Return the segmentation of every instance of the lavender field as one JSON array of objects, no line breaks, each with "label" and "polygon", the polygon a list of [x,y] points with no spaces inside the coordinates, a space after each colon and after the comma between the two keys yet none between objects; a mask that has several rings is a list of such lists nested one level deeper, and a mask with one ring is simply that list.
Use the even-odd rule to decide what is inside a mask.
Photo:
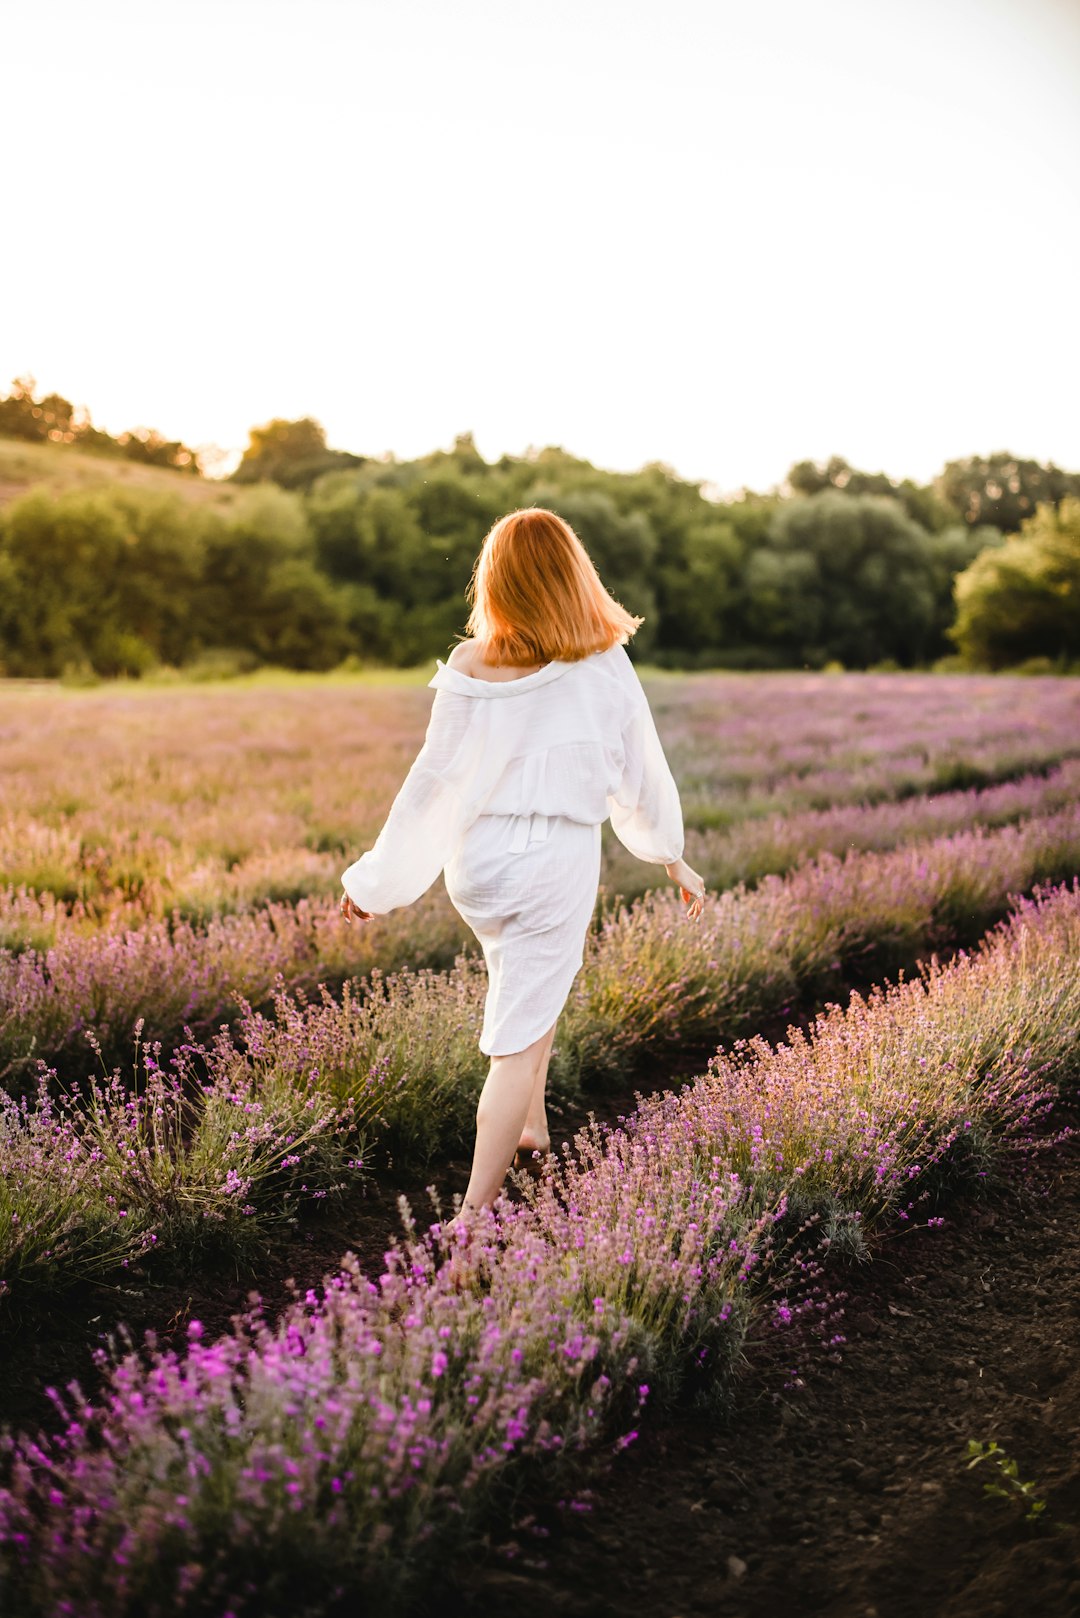
[{"label": "lavender field", "polygon": [[0,687],[0,1331],[5,1354],[23,1354],[40,1303],[181,1276],[197,1290],[222,1267],[242,1267],[257,1291],[280,1279],[278,1233],[337,1209],[370,1236],[372,1175],[430,1176],[445,1201],[385,1230],[385,1268],[341,1254],[341,1270],[282,1312],[255,1310],[220,1336],[189,1320],[187,1348],[115,1349],[81,1388],[57,1388],[45,1432],[5,1438],[0,1507],[4,1589],[15,1611],[37,1614],[276,1614],[414,1610],[448,1557],[479,1541],[521,1476],[555,1498],[679,1400],[737,1406],[756,1363],[793,1391],[844,1347],[844,1273],[901,1228],[935,1230],[953,1208],[1022,1177],[1061,1145],[1076,1092],[1080,994],[1080,683],[1064,679],[917,675],[651,675],[645,682],[685,804],[689,858],[714,894],[700,925],[605,833],[601,896],[583,967],[557,1031],[551,1087],[574,1118],[594,1106],[618,1126],[592,1125],[566,1141],[559,1170],[538,1188],[519,1183],[491,1215],[466,1277],[450,1263],[448,1160],[466,1145],[485,1064],[477,1049],[484,969],[440,885],[412,909],[351,930],[337,916],[339,870],[370,842],[423,735],[430,694],[412,677],[64,691],[48,686]]}]

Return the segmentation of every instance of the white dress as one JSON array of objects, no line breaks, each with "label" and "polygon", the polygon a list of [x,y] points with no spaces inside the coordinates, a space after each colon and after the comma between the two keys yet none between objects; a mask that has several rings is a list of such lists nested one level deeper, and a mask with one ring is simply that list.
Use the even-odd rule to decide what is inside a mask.
[{"label": "white dress", "polygon": [[449,897],[481,944],[490,977],[479,1049],[487,1056],[520,1052],[555,1023],[577,974],[598,889],[601,823],[610,817],[614,831],[631,853],[649,863],[668,864],[681,857],[684,844],[681,803],[642,687],[623,645],[573,662],[553,661],[531,674],[499,683],[471,677],[440,662],[430,685],[437,690],[424,744],[396,798],[374,846],[342,874],[344,890],[361,909],[377,915],[416,901],[442,871]]}]

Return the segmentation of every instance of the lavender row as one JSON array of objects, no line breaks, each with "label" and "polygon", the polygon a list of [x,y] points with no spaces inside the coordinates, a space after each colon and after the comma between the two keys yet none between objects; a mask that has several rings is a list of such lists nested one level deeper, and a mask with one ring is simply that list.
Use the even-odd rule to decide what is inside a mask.
[{"label": "lavender row", "polygon": [[[163,1066],[160,1049],[144,1052],[135,1086],[118,1076],[56,1101],[55,1073],[45,1074],[34,1097],[0,1105],[0,1279],[55,1286],[141,1258],[149,1248],[184,1256],[210,1241],[239,1247],[304,1199],[322,1198],[356,1177],[376,1142],[415,1163],[468,1138],[485,1064],[477,1046],[487,980],[476,958],[461,957],[449,973],[407,970],[309,999],[278,986],[269,1012],[242,1005],[237,1025],[205,1046],[187,1040]],[[651,1053],[734,1039],[801,1001],[828,999],[854,970],[870,976],[909,965],[932,948],[977,934],[1006,909],[1009,895],[1080,869],[1080,808],[1044,820],[841,861],[829,856],[782,879],[769,877],[754,890],[726,893],[696,926],[687,925],[674,898],[655,894],[610,916],[588,944],[585,962],[559,1026],[551,1069],[556,1094],[626,1078]]]},{"label": "lavender row", "polygon": [[398,1610],[482,1522],[510,1472],[526,1461],[565,1481],[580,1450],[632,1442],[641,1407],[693,1377],[723,1395],[748,1335],[774,1334],[783,1354],[794,1324],[833,1354],[843,1342],[830,1254],[872,1249],[874,1234],[900,1223],[940,1223],[944,1196],[1051,1142],[1054,1094],[1078,1079],[1080,885],[1029,900],[972,955],[823,1015],[810,1033],[774,1050],[759,1040],[717,1061],[681,1095],[653,1099],[612,1136],[583,1135],[552,1182],[524,1206],[499,1205],[466,1249],[439,1224],[407,1237],[370,1280],[353,1262],[271,1324],[257,1313],[212,1344],[193,1321],[188,1352],[120,1356],[97,1403],[74,1387],[56,1400],[63,1424],[56,1436],[8,1440],[0,1522],[8,1592],[20,1612],[70,1618],[297,1612],[312,1618],[360,1599],[379,1611]]},{"label": "lavender row", "polygon": [[[0,1083],[16,1084],[40,1057],[78,1069],[83,1062],[86,1036],[93,1035],[105,1051],[107,1064],[128,1056],[133,1028],[141,1020],[151,1038],[172,1042],[190,1025],[202,1031],[234,1016],[241,1001],[264,1001],[280,979],[298,987],[367,975],[387,962],[450,965],[464,943],[462,923],[434,893],[412,908],[381,919],[378,929],[345,926],[332,899],[267,906],[254,914],[214,917],[202,928],[180,920],[158,920],[120,931],[83,931],[61,925],[46,948],[0,949]],[[31,895],[9,897],[7,914],[20,909],[28,921],[44,907]]]},{"label": "lavender row", "polygon": [[[766,874],[781,874],[817,854],[888,849],[919,838],[948,834],[976,825],[997,826],[1052,812],[1080,798],[1080,760],[1069,760],[1046,775],[1029,775],[988,787],[865,804],[838,804],[828,808],[742,820],[727,828],[688,832],[687,857],[715,890],[756,881]],[[0,889],[0,948],[45,951],[70,934],[84,939],[100,931],[118,935],[146,926],[148,907],[166,901],[164,888],[151,900],[147,890],[103,908],[69,896],[76,888],[55,845],[74,833],[11,821],[0,827],[0,871],[32,877],[35,885]],[[207,863],[168,890],[170,928],[197,932],[214,920],[265,908],[279,912],[306,899],[305,914],[330,920],[342,855],[287,846],[246,859],[227,872]],[[388,970],[407,961],[446,966],[470,936],[439,887],[416,914],[386,921],[349,961],[354,973],[376,963]],[[606,892],[637,897],[656,883],[657,871],[634,860],[612,835],[605,833],[601,880]],[[244,935],[243,923],[232,923],[233,937]]]},{"label": "lavender row", "polygon": [[[268,906],[254,914],[216,917],[203,929],[178,920],[148,922],[136,930],[84,932],[53,902],[22,894],[0,901],[0,928],[51,928],[54,941],[40,949],[0,949],[0,1081],[17,1082],[35,1058],[76,1065],[86,1030],[91,1030],[106,1049],[107,1063],[123,1058],[135,1021],[143,1019],[153,1039],[176,1040],[187,1025],[210,1027],[234,1015],[239,1001],[265,1002],[277,981],[310,988],[321,980],[336,981],[405,965],[447,967],[465,944],[462,925],[440,889],[410,911],[397,912],[366,929],[344,927],[332,900]],[[1035,844],[1064,830],[1066,850],[1031,878],[1071,875],[1071,808],[1032,817],[1032,810],[1074,803],[1078,764],[1046,780],[1031,779],[982,792],[856,811],[833,810],[815,817],[816,825],[763,822],[727,835],[737,845],[736,862],[757,850],[757,881],[769,886],[760,866],[794,859],[801,843],[836,856],[850,844],[910,844],[920,830],[1024,819],[1018,836]],[[741,887],[722,894],[712,913],[726,917],[731,903],[745,901]],[[710,880],[725,854],[715,850],[703,861]],[[821,857],[807,869],[814,889],[828,861]],[[971,846],[981,867],[987,851],[977,842]],[[1030,885],[1021,875],[1015,886]]]},{"label": "lavender row", "polygon": [[[334,886],[344,859],[370,843],[422,736],[431,693],[415,685],[330,684],[280,689],[70,692],[0,687],[0,880],[81,907],[93,922],[180,914],[195,923],[266,902],[294,902]],[[747,819],[887,800],[998,781],[1075,756],[1080,728],[1080,690],[1075,681],[967,677],[778,675],[658,677],[648,683],[693,831],[724,828]]]},{"label": "lavender row", "polygon": [[[907,967],[932,950],[975,937],[1007,910],[1010,895],[1080,872],[1080,811],[1080,805],[1064,813],[993,832],[974,832],[881,854],[821,858],[784,878],[768,877],[755,890],[722,894],[695,926],[687,923],[675,896],[656,893],[610,914],[587,944],[584,964],[558,1024],[550,1080],[557,1095],[624,1081],[651,1057],[754,1033],[766,1017],[782,1017],[796,1005],[828,1000],[856,973],[869,979]],[[369,1076],[375,1075],[381,1119],[396,1152],[419,1160],[468,1138],[486,1063],[477,1048],[486,982],[481,965],[465,956],[448,972],[377,974],[363,992],[308,1003],[279,988],[271,1015],[246,1012],[235,1033],[236,1072],[243,1072],[250,1052],[262,1071],[299,1076],[314,1065],[332,1096],[368,1110]]]}]

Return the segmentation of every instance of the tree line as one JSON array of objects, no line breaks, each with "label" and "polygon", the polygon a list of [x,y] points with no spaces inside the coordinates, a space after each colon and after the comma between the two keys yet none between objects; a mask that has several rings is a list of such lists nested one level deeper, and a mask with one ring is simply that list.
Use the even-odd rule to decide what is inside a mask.
[{"label": "tree line", "polygon": [[87,452],[109,458],[125,459],[200,476],[203,470],[198,453],[178,440],[170,440],[155,429],[139,426],[114,436],[94,426],[88,410],[78,407],[57,392],[37,397],[35,378],[27,376],[15,379],[8,393],[0,398],[0,435],[29,442],[74,445]]},{"label": "tree line", "polygon": [[329,669],[349,657],[405,667],[447,652],[466,616],[463,592],[483,533],[505,511],[534,503],[557,510],[579,533],[611,592],[645,620],[634,655],[670,668],[927,667],[951,656],[992,669],[1042,657],[1064,665],[1080,657],[1080,475],[1004,454],[951,462],[929,486],[859,471],[840,459],[794,465],[781,489],[719,502],[659,463],[629,474],[606,472],[558,448],[486,462],[467,433],[446,450],[406,462],[331,450],[317,421],[296,422],[276,420],[253,430],[227,505],[188,502],[180,490],[150,493],[113,486],[58,496],[33,490],[0,513],[0,665],[9,676],[54,676],[79,667],[103,675],[146,673],[157,664],[234,669],[265,661],[299,669]]}]

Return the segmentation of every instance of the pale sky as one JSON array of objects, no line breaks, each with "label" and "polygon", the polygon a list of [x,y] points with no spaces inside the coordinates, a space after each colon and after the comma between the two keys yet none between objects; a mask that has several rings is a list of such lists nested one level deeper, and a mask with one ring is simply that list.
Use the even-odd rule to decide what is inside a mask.
[{"label": "pale sky", "polygon": [[47,6],[0,0],[0,89],[7,133],[0,263],[0,386],[23,372],[81,404],[110,432],[145,424],[192,443],[242,448],[252,423],[314,414],[339,449],[413,457],[472,430],[485,457],[556,443],[605,467],[631,469],[655,459],[724,490],[777,484],[794,460],[840,454],[862,468],[929,479],[949,457],[1005,449],[1080,469],[1080,0],[185,0],[51,0]]}]

